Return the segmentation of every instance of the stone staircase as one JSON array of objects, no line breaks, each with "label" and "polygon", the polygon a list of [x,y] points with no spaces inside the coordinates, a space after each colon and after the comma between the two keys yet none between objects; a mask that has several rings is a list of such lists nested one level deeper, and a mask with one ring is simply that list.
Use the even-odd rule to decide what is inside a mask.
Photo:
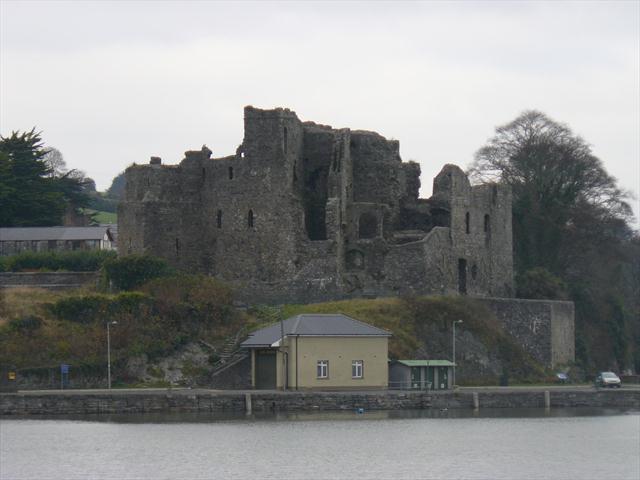
[{"label": "stone staircase", "polygon": [[[213,365],[213,370],[209,376],[214,377],[243,360],[249,356],[248,352],[240,348],[240,344],[246,335],[246,330],[244,327],[234,334],[234,335],[227,337],[222,346],[219,350],[215,352],[218,356],[218,360]],[[201,341],[201,342],[211,348],[211,346]]]}]

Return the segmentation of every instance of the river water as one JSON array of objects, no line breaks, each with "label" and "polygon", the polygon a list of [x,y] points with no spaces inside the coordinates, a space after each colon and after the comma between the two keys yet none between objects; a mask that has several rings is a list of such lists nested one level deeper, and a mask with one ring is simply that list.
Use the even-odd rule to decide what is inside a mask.
[{"label": "river water", "polygon": [[75,479],[417,479],[588,479],[638,480],[640,476],[640,412],[596,409],[506,410],[485,410],[476,415],[466,410],[356,413],[352,412],[240,417],[215,417],[204,415],[156,415],[96,416],[47,419],[5,418],[0,421],[0,480]]}]

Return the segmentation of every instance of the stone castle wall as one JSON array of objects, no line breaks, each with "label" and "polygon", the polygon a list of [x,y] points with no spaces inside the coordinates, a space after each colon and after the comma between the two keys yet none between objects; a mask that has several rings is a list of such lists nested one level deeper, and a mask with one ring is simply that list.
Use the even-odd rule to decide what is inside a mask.
[{"label": "stone castle wall", "polygon": [[165,166],[154,156],[150,165],[138,165],[128,168],[125,196],[119,210],[120,254],[147,252],[162,257],[181,269],[213,275],[236,286],[240,299],[253,303],[310,302],[341,298],[419,293],[464,294],[504,297],[512,296],[511,191],[504,185],[471,186],[465,174],[457,166],[447,165],[434,181],[434,195],[429,199],[418,199],[420,168],[415,162],[403,163],[399,154],[399,143],[372,132],[333,128],[299,120],[295,114],[287,109],[261,110],[247,106],[244,119],[245,137],[234,155],[213,159],[208,148],[187,152],[179,165]]}]

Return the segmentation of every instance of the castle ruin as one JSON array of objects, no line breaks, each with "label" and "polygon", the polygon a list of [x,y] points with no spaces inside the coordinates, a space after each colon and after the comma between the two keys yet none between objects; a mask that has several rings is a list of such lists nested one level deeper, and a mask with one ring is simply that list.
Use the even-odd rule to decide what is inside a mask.
[{"label": "castle ruin", "polygon": [[420,169],[418,163],[401,161],[398,142],[369,131],[338,129],[299,120],[295,113],[287,109],[262,110],[248,106],[244,111],[244,139],[234,155],[213,159],[208,148],[187,152],[179,165],[163,165],[159,157],[152,157],[149,165],[133,165],[126,170],[126,192],[119,209],[119,253],[147,253],[161,257],[183,270],[208,274],[235,286],[239,298],[251,303],[312,302],[334,299],[414,294],[466,294],[483,297],[512,297],[513,291],[511,192],[507,185],[495,184],[471,186],[466,174],[457,166],[446,164],[433,182],[433,195],[428,199],[419,199]]}]

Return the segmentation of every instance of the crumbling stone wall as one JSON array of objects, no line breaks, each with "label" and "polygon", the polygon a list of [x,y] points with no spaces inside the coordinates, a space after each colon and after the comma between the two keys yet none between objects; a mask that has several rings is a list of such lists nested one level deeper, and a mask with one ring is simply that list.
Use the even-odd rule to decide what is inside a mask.
[{"label": "crumbling stone wall", "polygon": [[416,162],[403,163],[399,154],[399,143],[372,132],[336,128],[301,121],[288,109],[262,110],[246,106],[244,122],[245,138],[234,155],[212,159],[210,148],[187,152],[179,165],[163,166],[157,156],[147,165],[134,165],[127,170],[125,195],[119,209],[120,254],[145,252],[162,257],[181,269],[211,274],[236,286],[239,298],[252,303],[307,302],[353,297],[428,293],[510,297],[513,291],[511,224],[511,192],[506,185],[471,186],[465,174],[455,165],[446,165],[434,181],[434,195],[429,199],[419,199],[420,169]]}]

